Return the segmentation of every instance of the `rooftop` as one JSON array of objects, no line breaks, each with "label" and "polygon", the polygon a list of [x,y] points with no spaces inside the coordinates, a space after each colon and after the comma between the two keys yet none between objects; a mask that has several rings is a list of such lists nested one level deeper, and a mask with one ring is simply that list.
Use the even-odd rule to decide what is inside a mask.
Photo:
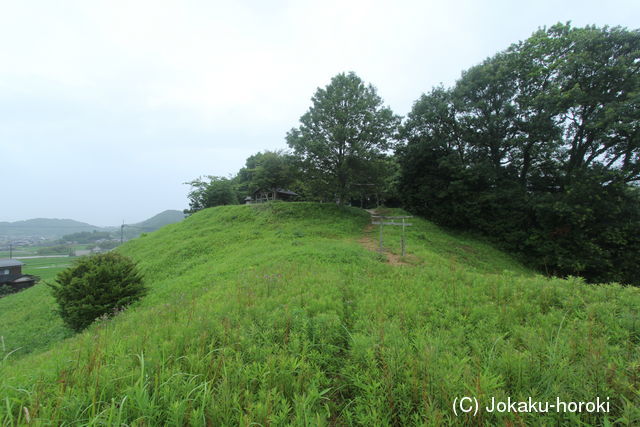
[{"label": "rooftop", "polygon": [[21,266],[24,264],[23,263],[17,260],[13,259],[2,258],[1,260],[0,258],[0,267],[8,267]]},{"label": "rooftop", "polygon": [[[279,194],[284,194],[294,196],[298,196],[298,194],[292,191],[285,189],[281,188],[277,188],[276,187],[275,192]],[[255,194],[262,191],[269,190],[267,191],[271,191],[273,190],[262,188],[255,190],[253,194]]]}]

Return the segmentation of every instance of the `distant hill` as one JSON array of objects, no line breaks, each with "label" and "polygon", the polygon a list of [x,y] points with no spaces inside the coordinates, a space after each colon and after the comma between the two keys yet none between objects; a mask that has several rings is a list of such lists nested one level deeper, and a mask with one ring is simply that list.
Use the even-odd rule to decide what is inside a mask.
[{"label": "distant hill", "polygon": [[0,222],[0,236],[12,238],[38,237],[51,238],[55,238],[67,234],[88,231],[103,231],[101,227],[94,226],[90,224],[69,219],[59,219],[38,218],[13,222]]},{"label": "distant hill", "polygon": [[177,210],[166,210],[158,214],[141,222],[132,224],[126,224],[124,230],[125,238],[128,240],[136,237],[143,233],[152,232],[161,228],[166,225],[176,223],[182,221],[184,218],[184,213]]},{"label": "distant hill", "polygon": [[139,223],[133,224],[136,226],[154,231],[166,225],[182,221],[185,216],[183,212],[176,210],[166,210],[146,220]]},{"label": "distant hill", "polygon": [[[39,218],[13,222],[0,222],[0,241],[4,239],[13,239],[30,237],[52,239],[59,238],[65,235],[82,232],[102,231],[103,232],[120,232],[120,226],[100,227],[86,223],[68,219],[60,219]],[[125,238],[130,239],[136,237],[144,232],[152,232],[166,225],[182,221],[185,215],[180,211],[176,210],[167,210],[141,222],[132,224],[127,224],[125,228]]]}]

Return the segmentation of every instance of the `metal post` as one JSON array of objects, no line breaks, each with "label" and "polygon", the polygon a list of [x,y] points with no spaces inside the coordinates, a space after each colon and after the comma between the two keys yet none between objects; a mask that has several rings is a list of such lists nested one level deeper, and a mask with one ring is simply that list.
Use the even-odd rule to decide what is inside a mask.
[{"label": "metal post", "polygon": [[[414,225],[412,223],[408,223],[404,220],[407,218],[412,218],[412,216],[392,216],[372,215],[372,225],[380,225],[380,244],[379,251],[382,253],[384,249],[383,230],[384,225],[397,226],[402,226],[401,247],[402,256],[406,256],[406,227]],[[395,221],[394,220],[402,219],[403,222]]]},{"label": "metal post", "polygon": [[402,218],[402,230],[401,249],[402,255],[404,258],[405,254],[405,220],[406,219]]}]

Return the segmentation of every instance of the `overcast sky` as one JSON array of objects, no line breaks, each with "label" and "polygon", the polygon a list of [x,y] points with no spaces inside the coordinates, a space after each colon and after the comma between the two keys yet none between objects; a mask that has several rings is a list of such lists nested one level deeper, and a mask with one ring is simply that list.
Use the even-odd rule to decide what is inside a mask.
[{"label": "overcast sky", "polygon": [[310,105],[311,95],[339,72],[352,71],[378,88],[378,93],[397,114],[406,115],[416,98],[438,84],[452,85],[463,70],[525,38],[540,27],[570,20],[577,26],[592,24],[639,28],[640,5],[639,1],[346,1],[136,1],[0,1],[0,222],[40,217],[70,218],[101,226],[138,222],[166,209],[186,209],[188,187],[182,183],[202,175],[233,175],[250,155],[262,150],[287,148],[284,137]]}]

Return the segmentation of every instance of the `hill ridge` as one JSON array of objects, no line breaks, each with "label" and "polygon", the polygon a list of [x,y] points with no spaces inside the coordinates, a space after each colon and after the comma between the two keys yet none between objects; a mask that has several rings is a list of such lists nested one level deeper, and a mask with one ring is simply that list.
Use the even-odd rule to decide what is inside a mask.
[{"label": "hill ridge", "polygon": [[[358,243],[371,216],[360,209],[310,203],[271,203],[262,205],[219,207],[198,212],[182,221],[127,243],[117,250],[137,261],[152,291],[143,301],[113,319],[99,322],[85,332],[30,355],[0,356],[0,392],[7,400],[0,408],[0,422],[7,424],[24,422],[24,407],[34,418],[72,424],[121,423],[224,425],[254,422],[264,424],[401,424],[458,424],[450,404],[473,384],[479,398],[534,395],[536,400],[550,400],[557,395],[576,400],[605,393],[612,397],[611,419],[638,414],[638,396],[632,385],[633,373],[624,367],[634,364],[630,343],[637,343],[636,309],[640,304],[639,290],[613,285],[591,286],[574,277],[569,280],[542,278],[485,242],[447,232],[418,217],[409,233],[408,252],[419,261],[408,268],[391,265]],[[597,423],[601,414],[520,414],[522,423]],[[508,423],[512,415],[495,413],[482,416],[487,424]],[[391,248],[398,247],[399,235],[390,230],[385,239]]]}]

